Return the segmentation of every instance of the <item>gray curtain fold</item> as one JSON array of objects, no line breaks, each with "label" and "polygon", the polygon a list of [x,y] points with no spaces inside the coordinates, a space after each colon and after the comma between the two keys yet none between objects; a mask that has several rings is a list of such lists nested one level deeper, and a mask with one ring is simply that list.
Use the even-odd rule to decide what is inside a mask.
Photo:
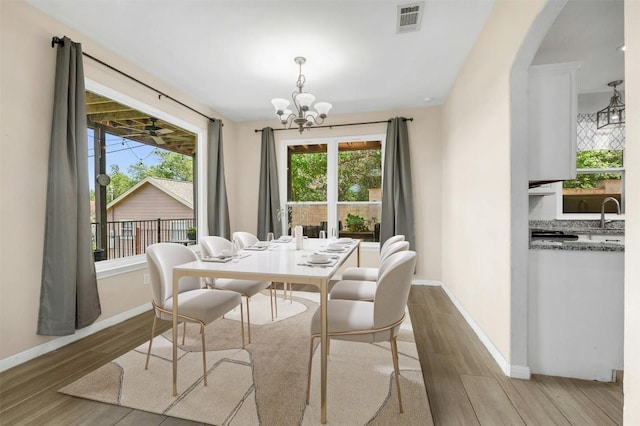
[{"label": "gray curtain fold", "polygon": [[258,224],[257,237],[264,241],[268,232],[273,232],[276,238],[280,237],[282,232],[282,227],[278,213],[280,207],[280,203],[274,135],[273,128],[267,127],[262,129],[261,161],[259,191],[258,214]]},{"label": "gray curtain fold", "polygon": [[210,120],[208,126],[208,160],[207,189],[207,201],[208,227],[209,235],[220,236],[231,239],[230,221],[224,169],[223,143],[222,132],[222,122],[219,120]]},{"label": "gray curtain fold", "polygon": [[88,148],[83,67],[81,45],[65,37],[62,45],[57,48],[57,57],[52,127],[49,156],[49,167],[40,301],[37,334],[58,336],[74,334],[76,328],[82,328],[94,322],[101,313],[92,248],[90,218],[88,164]]},{"label": "gray curtain fold", "polygon": [[380,238],[381,245],[390,237],[394,235],[402,234],[409,243],[411,249],[415,250],[414,212],[413,207],[412,186],[409,141],[406,119],[402,117],[397,117],[390,120],[387,130],[384,165]]}]

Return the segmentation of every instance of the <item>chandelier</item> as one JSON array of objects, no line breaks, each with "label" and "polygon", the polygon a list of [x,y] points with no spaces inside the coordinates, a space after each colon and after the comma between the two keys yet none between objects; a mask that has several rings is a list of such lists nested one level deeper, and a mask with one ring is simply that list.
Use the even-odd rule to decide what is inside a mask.
[{"label": "chandelier", "polygon": [[296,110],[295,112],[288,108],[290,103],[287,99],[281,98],[275,98],[271,101],[275,109],[275,113],[279,118],[283,126],[289,129],[293,127],[294,123],[298,128],[300,133],[314,125],[322,124],[332,106],[329,102],[318,102],[313,105],[315,111],[310,110],[315,100],[315,95],[303,91],[303,89],[306,79],[302,72],[302,65],[306,62],[306,58],[302,57],[294,57],[295,63],[299,65],[299,75],[296,83],[297,91],[292,92],[292,99]]},{"label": "chandelier", "polygon": [[613,96],[611,97],[609,105],[603,109],[597,112],[597,129],[599,129],[611,125],[620,125],[625,123],[625,106],[616,87],[617,86],[623,83],[623,80],[618,80],[608,83],[608,87],[613,87]]}]

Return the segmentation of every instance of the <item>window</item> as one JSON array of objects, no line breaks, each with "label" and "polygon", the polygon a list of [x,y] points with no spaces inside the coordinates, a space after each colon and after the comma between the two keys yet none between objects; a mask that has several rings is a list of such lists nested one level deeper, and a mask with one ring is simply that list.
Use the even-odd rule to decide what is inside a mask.
[{"label": "window", "polygon": [[[603,200],[609,196],[617,199],[621,207],[621,213],[624,213],[624,179],[625,175],[624,162],[625,128],[617,127],[597,129],[595,121],[595,113],[590,114],[578,114],[577,161],[577,179],[563,182],[562,187],[562,213],[600,213]],[[605,211],[615,213],[617,209],[614,203],[608,203]]]},{"label": "window", "polygon": [[[194,171],[193,157],[196,150],[197,134],[93,92],[86,91],[89,156],[88,160],[91,207],[92,237],[96,260],[107,260],[144,254],[148,245],[160,242],[185,239],[187,228],[195,226],[193,175]],[[111,178],[106,187],[96,183],[97,176],[103,172]]]},{"label": "window", "polygon": [[319,231],[337,229],[340,235],[360,238],[366,241],[379,241],[379,223],[381,214],[382,178],[382,148],[384,137],[379,135],[365,137],[325,139],[310,141],[287,141],[282,143],[287,153],[282,155],[287,161],[281,161],[281,175],[286,185],[287,224],[291,227],[302,225],[306,236],[317,237]]}]

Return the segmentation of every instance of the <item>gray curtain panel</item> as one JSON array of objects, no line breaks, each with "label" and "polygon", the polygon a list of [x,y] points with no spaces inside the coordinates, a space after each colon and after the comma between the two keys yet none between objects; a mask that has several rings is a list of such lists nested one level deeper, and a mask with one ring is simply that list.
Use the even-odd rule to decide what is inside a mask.
[{"label": "gray curtain panel", "polygon": [[39,315],[37,330],[38,334],[56,336],[73,334],[76,328],[82,328],[94,322],[101,314],[91,237],[88,168],[88,148],[83,67],[81,46],[65,37],[63,45],[57,47],[57,55],[52,130],[50,143],[45,232]]},{"label": "gray curtain panel", "polygon": [[257,237],[264,241],[268,232],[273,232],[276,238],[280,237],[282,232],[282,226],[277,213],[280,207],[280,203],[274,135],[273,128],[267,127],[262,129],[261,161],[259,191],[258,218],[258,226]]},{"label": "gray curtain panel", "polygon": [[208,164],[207,187],[207,201],[208,227],[209,235],[220,236],[229,239],[231,238],[229,212],[224,169],[223,143],[222,134],[222,122],[219,120],[210,120],[208,126]]},{"label": "gray curtain panel", "polygon": [[402,234],[409,243],[411,250],[415,250],[414,219],[410,157],[409,142],[407,126],[407,120],[403,117],[397,117],[390,120],[387,128],[383,181],[381,222],[380,233],[380,243],[383,244],[390,236]]}]

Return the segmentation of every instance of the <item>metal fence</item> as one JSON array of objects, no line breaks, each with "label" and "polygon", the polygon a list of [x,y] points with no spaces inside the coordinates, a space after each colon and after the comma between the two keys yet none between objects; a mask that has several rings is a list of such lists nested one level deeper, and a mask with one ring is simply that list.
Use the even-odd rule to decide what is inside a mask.
[{"label": "metal fence", "polygon": [[189,244],[191,240],[187,234],[188,229],[195,226],[195,218],[177,219],[164,219],[160,219],[107,222],[107,242],[100,242],[98,223],[92,223],[91,228],[95,260],[106,260],[144,254],[147,246],[160,242],[175,242]]}]

